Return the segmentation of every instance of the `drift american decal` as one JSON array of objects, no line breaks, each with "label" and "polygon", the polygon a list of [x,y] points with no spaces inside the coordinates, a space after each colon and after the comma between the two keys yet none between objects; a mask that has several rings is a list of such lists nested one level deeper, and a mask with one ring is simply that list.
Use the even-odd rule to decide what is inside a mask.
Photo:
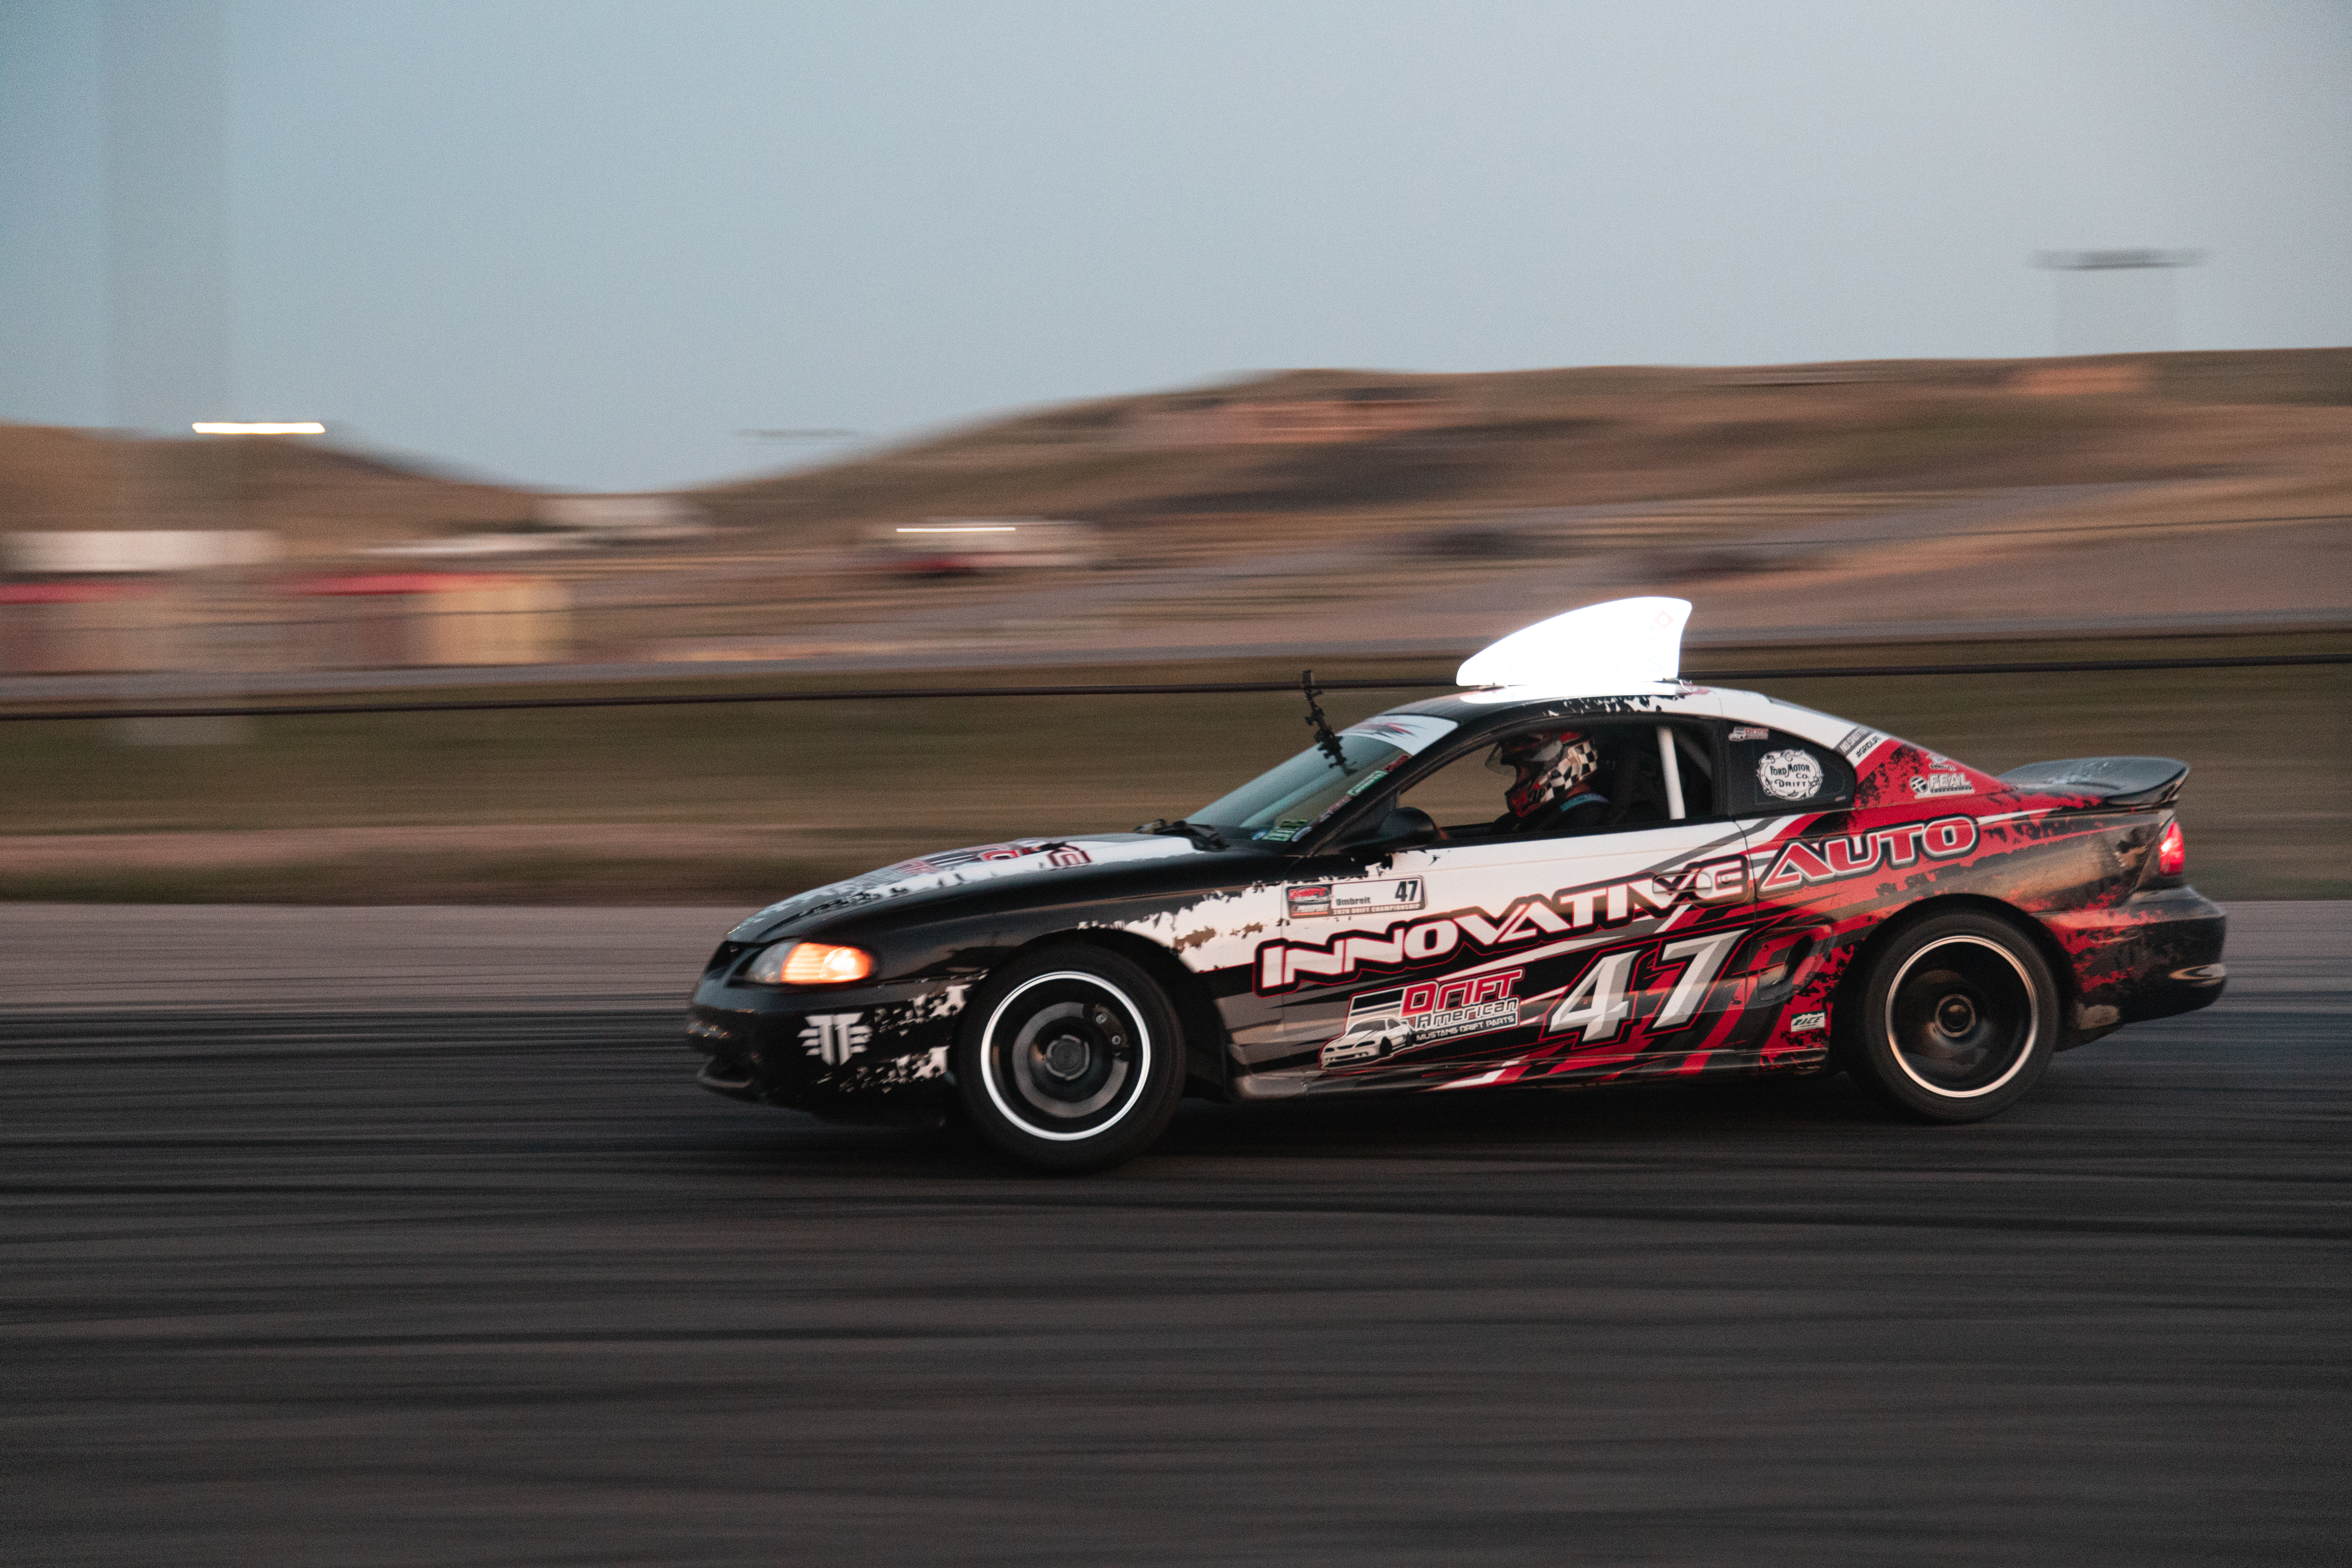
[{"label": "drift american decal", "polygon": [[1286,889],[1287,912],[1291,918],[1352,916],[1422,910],[1424,906],[1423,881],[1418,878],[1328,882],[1292,886]]},{"label": "drift american decal", "polygon": [[1525,972],[1516,968],[1444,982],[1424,982],[1351,998],[1347,1030],[1321,1048],[1318,1061],[1327,1068],[1377,1060],[1411,1046],[1427,1045],[1517,1026],[1521,1021],[1521,1000],[1515,992]]}]

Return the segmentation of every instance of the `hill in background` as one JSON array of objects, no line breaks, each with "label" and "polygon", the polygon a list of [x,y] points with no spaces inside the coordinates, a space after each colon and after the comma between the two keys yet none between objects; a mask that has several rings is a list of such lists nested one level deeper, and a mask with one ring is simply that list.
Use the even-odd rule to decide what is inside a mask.
[{"label": "hill in background", "polygon": [[[1901,361],[1724,370],[1625,367],[1451,374],[1317,370],[1285,372],[1210,387],[1081,403],[1004,417],[827,465],[685,492],[736,534],[730,552],[847,544],[871,525],[935,516],[1049,515],[1099,522],[1134,552],[1242,548],[1527,508],[1856,490],[1938,490],[2266,475],[2286,487],[2338,485],[2352,400],[2352,348],[2002,361]],[[539,497],[528,489],[445,476],[418,464],[299,439],[153,440],[41,426],[0,425],[0,529],[245,527],[278,530],[295,557],[325,558],[388,541],[531,527]]]},{"label": "hill in background", "polygon": [[721,521],[806,543],[847,539],[859,525],[938,515],[1025,514],[1076,517],[1151,535],[1201,529],[1241,542],[1316,531],[1317,521],[1725,496],[1867,489],[1937,490],[2190,479],[2255,467],[2332,471],[2352,404],[2352,348],[2016,361],[1907,361],[1726,370],[1624,367],[1438,375],[1335,371],[1292,371],[1207,389],[1096,401],[1000,420],[828,467],[698,491]]},{"label": "hill in background", "polygon": [[315,438],[250,437],[156,439],[95,431],[0,423],[0,531],[262,528],[278,531],[296,557],[332,557],[378,542],[529,523],[537,500],[525,489],[444,477],[424,468],[336,447]]}]

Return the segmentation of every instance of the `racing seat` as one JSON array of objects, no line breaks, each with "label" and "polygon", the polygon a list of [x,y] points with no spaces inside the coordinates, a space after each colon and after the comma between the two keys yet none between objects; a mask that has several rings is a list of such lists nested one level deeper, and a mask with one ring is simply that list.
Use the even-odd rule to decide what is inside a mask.
[{"label": "racing seat", "polygon": [[1611,779],[1604,792],[1611,801],[1599,826],[1605,827],[1667,822],[1669,816],[1662,767],[1654,746],[1641,745],[1620,738],[1611,747],[1613,755],[1603,758]]}]

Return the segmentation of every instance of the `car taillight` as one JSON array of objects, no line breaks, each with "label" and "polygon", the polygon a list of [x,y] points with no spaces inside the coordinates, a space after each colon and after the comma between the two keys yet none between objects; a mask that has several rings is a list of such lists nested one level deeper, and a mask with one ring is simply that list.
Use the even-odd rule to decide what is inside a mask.
[{"label": "car taillight", "polygon": [[874,968],[872,955],[854,947],[812,942],[786,942],[774,945],[755,958],[745,977],[754,982],[796,985],[837,984],[867,978]]},{"label": "car taillight", "polygon": [[2167,878],[2180,877],[2185,871],[2185,837],[2178,818],[2168,823],[2160,837],[2157,849],[2157,868],[2159,875]]}]

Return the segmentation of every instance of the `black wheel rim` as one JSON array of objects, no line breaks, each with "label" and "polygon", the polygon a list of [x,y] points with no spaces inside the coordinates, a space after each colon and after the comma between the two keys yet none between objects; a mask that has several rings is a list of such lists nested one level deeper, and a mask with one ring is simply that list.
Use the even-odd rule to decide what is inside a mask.
[{"label": "black wheel rim", "polygon": [[2039,997],[2023,963],[2003,945],[1989,938],[1956,935],[1926,945],[1907,960],[1889,990],[1885,1024],[1896,1065],[1916,1085],[1943,1099],[1972,1099],[1994,1092],[2016,1076],[2032,1054],[2042,1026]]},{"label": "black wheel rim", "polygon": [[1122,1120],[1136,1103],[1150,1072],[1153,1042],[1132,998],[1102,978],[1075,970],[1035,976],[1019,984],[995,1005],[983,1036],[982,1069],[985,1089],[999,1113],[1027,1132],[1051,1141],[1075,1141],[1099,1135]]}]

